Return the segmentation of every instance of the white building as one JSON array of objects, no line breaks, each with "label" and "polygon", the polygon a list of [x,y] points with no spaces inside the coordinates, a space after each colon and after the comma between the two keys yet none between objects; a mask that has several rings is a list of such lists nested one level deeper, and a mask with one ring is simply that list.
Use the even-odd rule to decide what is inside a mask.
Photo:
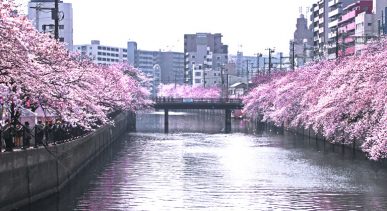
[{"label": "white building", "polygon": [[359,54],[360,52],[364,47],[367,42],[371,39],[377,36],[377,32],[375,32],[374,25],[376,25],[377,21],[375,21],[375,14],[368,14],[365,12],[358,14],[355,20],[356,25],[355,34],[356,41],[355,50],[356,54]]},{"label": "white building", "polygon": [[[43,32],[50,33],[54,34],[54,21],[52,18],[52,12],[54,8],[54,0],[31,0],[28,5],[28,17],[33,23],[38,30],[38,31]],[[67,49],[71,51],[73,48],[73,11],[71,3],[63,3],[63,1],[59,1],[59,19],[60,17],[59,26],[59,41],[67,43]]]},{"label": "white building", "polygon": [[[224,78],[222,79],[222,71],[224,74],[225,66],[228,62],[228,46],[222,43],[222,35],[219,33],[214,34],[208,33],[197,33],[195,34],[184,34],[184,57],[185,55],[184,64],[185,68],[184,77],[184,82],[187,84],[210,87],[215,86],[219,87],[222,86],[222,81],[224,82]],[[203,73],[199,76],[200,69]]]},{"label": "white building", "polygon": [[93,60],[94,63],[99,64],[103,64],[108,65],[116,63],[124,62],[128,62],[127,55],[127,49],[125,48],[121,48],[103,45],[100,44],[100,41],[96,40],[91,40],[91,44],[77,45],[74,46],[74,51],[77,52],[81,53],[83,55],[88,57]]}]

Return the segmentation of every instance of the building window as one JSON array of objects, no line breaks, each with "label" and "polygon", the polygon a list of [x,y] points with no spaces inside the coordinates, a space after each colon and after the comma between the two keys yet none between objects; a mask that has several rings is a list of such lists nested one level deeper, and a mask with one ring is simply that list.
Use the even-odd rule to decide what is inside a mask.
[{"label": "building window", "polygon": [[195,83],[201,83],[201,80],[199,79],[195,79]]},{"label": "building window", "polygon": [[107,56],[110,56],[112,54],[108,53],[107,52]]},{"label": "building window", "polygon": [[372,23],[368,23],[368,26],[372,26]]},{"label": "building window", "polygon": [[101,50],[101,46],[98,46],[98,50]]},{"label": "building window", "polygon": [[62,30],[64,29],[64,25],[59,25],[59,29],[63,29]]},{"label": "building window", "polygon": [[102,55],[102,53],[100,52],[98,52],[98,55]]},{"label": "building window", "polygon": [[123,49],[123,52],[127,52],[127,49]]},{"label": "building window", "polygon": [[102,50],[106,50],[106,47],[102,47]]},{"label": "building window", "polygon": [[195,76],[201,76],[201,72],[195,72]]},{"label": "building window", "polygon": [[60,38],[59,39],[60,42],[64,42],[64,38],[62,37]]}]

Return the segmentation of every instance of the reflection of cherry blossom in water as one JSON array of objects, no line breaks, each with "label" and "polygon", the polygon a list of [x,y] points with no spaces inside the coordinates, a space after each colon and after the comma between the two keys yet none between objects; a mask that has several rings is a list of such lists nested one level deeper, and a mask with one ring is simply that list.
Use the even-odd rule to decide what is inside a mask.
[{"label": "reflection of cherry blossom in water", "polygon": [[279,125],[283,123],[287,126],[301,126],[306,128],[311,127],[317,131],[321,131],[328,140],[345,144],[362,143],[362,149],[370,155],[371,159],[387,158],[387,48],[387,38],[370,44],[363,51],[361,55],[342,58],[338,60],[324,61],[308,65],[291,72],[278,74],[271,76],[265,76],[254,79],[256,87],[244,98],[244,113],[253,118],[263,114],[263,120],[269,120]]},{"label": "reflection of cherry blossom in water", "polygon": [[39,33],[25,16],[20,16],[15,13],[14,0],[4,1],[0,0],[0,9],[0,94],[5,104],[12,104],[16,106],[33,107],[42,107],[50,112],[55,114],[67,122],[76,123],[82,126],[87,127],[104,124],[108,122],[107,114],[116,110],[135,110],[150,102],[146,99],[149,92],[144,88],[148,83],[143,75],[132,67],[125,64],[121,64],[110,66],[99,66],[92,63],[90,58],[86,58],[82,55],[72,54],[67,51],[63,44],[51,38],[47,34]]}]

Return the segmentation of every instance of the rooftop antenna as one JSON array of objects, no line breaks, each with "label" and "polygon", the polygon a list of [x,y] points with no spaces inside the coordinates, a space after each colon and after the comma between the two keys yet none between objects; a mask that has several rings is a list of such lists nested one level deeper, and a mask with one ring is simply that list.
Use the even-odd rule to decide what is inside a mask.
[{"label": "rooftop antenna", "polygon": [[299,7],[299,12],[301,16],[303,14],[303,10],[302,7]]},{"label": "rooftop antenna", "polygon": [[238,47],[238,52],[243,52],[243,45],[241,43]]}]

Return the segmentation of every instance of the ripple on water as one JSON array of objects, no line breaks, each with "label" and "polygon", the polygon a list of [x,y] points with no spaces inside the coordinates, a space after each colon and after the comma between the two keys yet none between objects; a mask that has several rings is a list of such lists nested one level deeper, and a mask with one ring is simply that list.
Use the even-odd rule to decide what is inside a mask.
[{"label": "ripple on water", "polygon": [[377,193],[372,191],[378,184],[366,179],[359,181],[359,176],[349,168],[319,162],[320,154],[312,158],[307,158],[303,150],[289,150],[284,142],[281,146],[277,138],[263,137],[257,137],[241,134],[224,134],[206,135],[198,133],[180,134],[140,134],[133,135],[117,153],[116,157],[98,176],[90,185],[88,189],[79,199],[74,210],[293,210],[361,210],[386,208],[386,191]]}]

